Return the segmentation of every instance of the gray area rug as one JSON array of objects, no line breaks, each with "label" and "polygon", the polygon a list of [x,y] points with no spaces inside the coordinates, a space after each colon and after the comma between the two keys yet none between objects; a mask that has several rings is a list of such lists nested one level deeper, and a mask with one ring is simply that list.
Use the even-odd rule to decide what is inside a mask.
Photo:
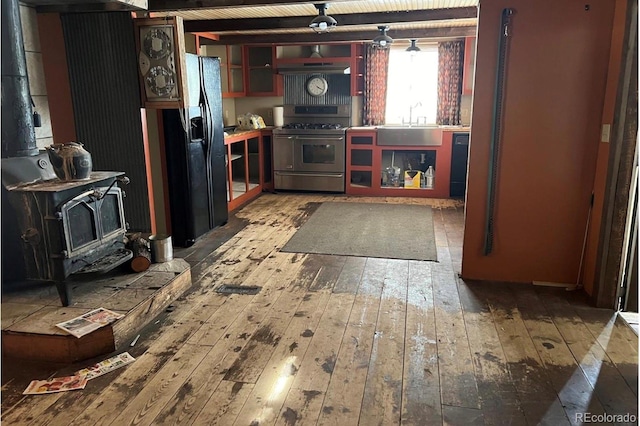
[{"label": "gray area rug", "polygon": [[414,205],[357,203],[345,202],[325,202],[314,212],[281,250],[285,252],[308,253],[401,259],[437,261],[437,256],[431,207]]}]

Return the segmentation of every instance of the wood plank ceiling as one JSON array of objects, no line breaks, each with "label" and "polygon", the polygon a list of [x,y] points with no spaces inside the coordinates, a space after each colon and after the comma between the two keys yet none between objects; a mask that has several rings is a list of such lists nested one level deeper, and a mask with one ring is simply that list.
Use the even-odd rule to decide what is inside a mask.
[{"label": "wood plank ceiling", "polygon": [[244,43],[265,43],[310,42],[363,41],[370,40],[378,34],[377,25],[389,25],[388,35],[397,40],[457,38],[476,34],[478,0],[371,0],[367,1],[337,0],[327,3],[326,13],[338,20],[338,26],[330,33],[316,34],[307,26],[318,13],[314,3],[292,0],[149,0],[149,11],[152,16],[181,16],[185,21],[185,31],[211,33],[219,38],[219,43],[229,44]]},{"label": "wood plank ceiling", "polygon": [[181,16],[185,21],[185,31],[210,33],[222,44],[265,43],[321,43],[347,41],[367,41],[378,35],[378,25],[390,25],[388,33],[396,41],[417,39],[421,42],[432,40],[454,39],[476,34],[478,0],[334,0],[324,3],[328,6],[326,12],[337,20],[338,25],[331,33],[316,34],[308,26],[311,20],[319,14],[313,2],[306,0],[149,0],[146,11],[138,9],[138,0],[21,0],[25,4],[35,7],[38,13],[59,12],[88,12],[133,10],[140,16]]}]

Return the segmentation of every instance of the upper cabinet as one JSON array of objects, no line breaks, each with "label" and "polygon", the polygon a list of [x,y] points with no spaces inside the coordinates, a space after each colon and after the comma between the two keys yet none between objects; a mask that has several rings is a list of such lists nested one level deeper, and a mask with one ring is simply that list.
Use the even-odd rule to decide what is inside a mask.
[{"label": "upper cabinet", "polygon": [[463,74],[462,95],[471,95],[473,92],[473,80],[475,67],[476,43],[476,37],[465,37],[465,46],[464,61]]},{"label": "upper cabinet", "polygon": [[224,98],[245,96],[245,85],[243,63],[243,53],[242,46],[238,45],[200,45],[200,54],[204,56],[216,56],[220,58],[221,70],[221,78],[222,94]]},{"label": "upper cabinet", "polygon": [[201,33],[187,33],[181,44],[189,51],[195,50],[201,56],[220,57],[222,97],[226,98],[250,96],[282,96],[283,92],[282,76],[280,73],[293,68],[297,70],[312,73],[331,68],[344,70],[351,75],[351,96],[363,95],[365,78],[364,43],[348,43],[289,45],[224,45],[215,43],[209,44],[203,40],[206,36]]},{"label": "upper cabinet", "polygon": [[246,65],[245,69],[246,87],[247,85],[246,96],[277,96],[281,93],[279,81],[279,77],[276,73],[274,62],[275,47],[269,45],[246,45],[244,48]]},{"label": "upper cabinet", "polygon": [[351,76],[352,88],[351,92],[352,96],[356,96],[363,95],[364,91],[365,71],[364,48],[364,43],[352,43],[352,59]]}]

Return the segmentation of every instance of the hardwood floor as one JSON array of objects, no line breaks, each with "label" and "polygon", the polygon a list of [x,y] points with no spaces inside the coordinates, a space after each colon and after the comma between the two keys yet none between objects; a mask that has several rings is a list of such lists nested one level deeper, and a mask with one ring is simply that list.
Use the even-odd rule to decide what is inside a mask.
[{"label": "hardwood floor", "polygon": [[[265,194],[237,212],[228,225],[212,233],[192,247],[174,253],[192,263],[193,288],[173,304],[173,310],[162,314],[142,335],[134,348],[127,344],[118,352],[128,351],[137,359],[133,364],[91,381],[83,391],[20,397],[29,380],[13,377],[21,364],[13,359],[3,361],[3,424],[56,425],[157,425],[161,424],[228,425],[483,425],[581,424],[586,415],[634,415],[636,420],[612,417],[601,423],[637,424],[638,377],[638,336],[610,311],[588,307],[581,293],[526,285],[465,282],[458,277],[462,257],[463,207],[458,201],[398,198],[368,198],[297,194]],[[322,201],[410,203],[432,205],[438,262],[284,253],[279,250]],[[221,284],[262,286],[256,295],[224,295],[214,291]],[[45,367],[31,371],[32,379],[69,373],[85,365]]]}]

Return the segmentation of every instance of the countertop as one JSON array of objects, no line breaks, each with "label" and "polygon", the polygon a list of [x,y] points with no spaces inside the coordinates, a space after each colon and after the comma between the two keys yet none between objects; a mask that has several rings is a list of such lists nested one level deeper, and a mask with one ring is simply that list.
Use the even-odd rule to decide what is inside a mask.
[{"label": "countertop", "polygon": [[271,130],[275,128],[274,126],[267,126],[267,127],[260,129],[238,130],[230,132],[225,132],[225,139],[237,138],[241,138],[248,135],[252,133],[258,132],[266,130]]},{"label": "countertop", "polygon": [[[441,126],[433,126],[434,128],[438,128],[445,131],[470,131],[470,126],[452,126],[445,125]],[[354,126],[352,127],[348,127],[347,130],[354,130],[367,131],[376,130],[380,127],[385,127],[383,126]],[[412,126],[413,128],[420,127],[426,127],[424,126]],[[396,127],[402,127],[401,125]],[[406,128],[410,128],[408,125]]]}]

